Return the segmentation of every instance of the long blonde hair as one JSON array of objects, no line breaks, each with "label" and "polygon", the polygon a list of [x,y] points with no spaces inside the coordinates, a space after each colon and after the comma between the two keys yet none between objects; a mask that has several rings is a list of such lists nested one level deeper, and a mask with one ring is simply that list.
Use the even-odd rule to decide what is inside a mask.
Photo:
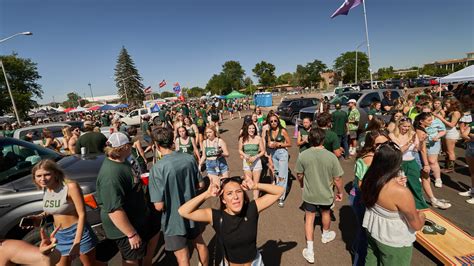
[{"label": "long blonde hair", "polygon": [[408,123],[409,125],[409,129],[407,133],[410,140],[416,133],[416,132],[412,124],[411,125],[411,120],[408,118],[404,117],[400,119],[401,120],[395,122],[396,126],[393,131],[393,135],[397,138],[399,138],[400,134],[400,126],[404,123]]},{"label": "long blonde hair", "polygon": [[57,163],[50,159],[46,159],[42,160],[38,163],[32,168],[32,179],[34,184],[39,188],[42,188],[36,183],[35,179],[35,175],[38,170],[42,169],[50,172],[55,181],[61,184],[67,183],[69,180],[66,179],[65,174],[62,169],[61,169]]}]

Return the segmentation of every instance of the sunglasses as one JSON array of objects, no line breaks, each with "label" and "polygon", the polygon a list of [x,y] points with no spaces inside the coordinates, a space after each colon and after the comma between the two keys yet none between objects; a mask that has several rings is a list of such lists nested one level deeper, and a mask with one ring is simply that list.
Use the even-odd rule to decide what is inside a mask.
[{"label": "sunglasses", "polygon": [[270,123],[278,123],[278,120],[270,120]]},{"label": "sunglasses", "polygon": [[376,144],[376,149],[375,149],[376,151],[380,149],[381,147],[386,146],[390,147],[396,150],[401,151],[400,147],[399,146],[399,145],[392,141],[387,141],[382,143]]},{"label": "sunglasses", "polygon": [[405,116],[402,117],[402,119],[401,117],[399,121],[402,122],[407,122],[405,121],[411,122],[411,119]]}]

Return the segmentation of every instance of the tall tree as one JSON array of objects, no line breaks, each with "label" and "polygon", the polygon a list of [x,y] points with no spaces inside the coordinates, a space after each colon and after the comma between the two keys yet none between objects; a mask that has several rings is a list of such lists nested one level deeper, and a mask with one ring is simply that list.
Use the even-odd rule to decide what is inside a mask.
[{"label": "tall tree", "polygon": [[62,103],[63,106],[67,108],[71,108],[71,107],[75,108],[79,106],[83,106],[89,102],[84,99],[83,99],[75,92],[71,92],[67,94],[67,100]]},{"label": "tall tree", "polygon": [[239,90],[244,87],[244,85],[243,80],[245,75],[245,71],[242,67],[239,61],[226,61],[222,67],[222,70],[221,75],[225,78],[225,82],[227,86],[223,89],[222,94],[227,94],[231,92],[233,90]]},{"label": "tall tree", "polygon": [[197,87],[192,87],[191,89],[187,90],[187,93],[188,97],[200,97],[204,95],[205,93],[204,89],[201,88],[196,86]]},{"label": "tall tree", "polygon": [[[350,83],[355,82],[355,75],[356,55],[356,51],[350,51],[342,54],[334,60],[334,69],[339,72],[343,72],[343,83]],[[369,61],[367,55],[363,52],[357,52],[357,72],[358,82],[364,79],[368,79],[370,75],[369,70]]]},{"label": "tall tree", "polygon": [[226,89],[227,84],[226,82],[226,78],[221,74],[214,74],[208,82],[206,86],[206,91],[210,91],[213,94],[219,94],[219,95],[223,94],[224,91],[228,91],[230,89]]},{"label": "tall tree", "polygon": [[133,106],[141,105],[142,101],[145,99],[145,95],[143,91],[142,77],[139,74],[134,62],[125,47],[122,48],[118,57],[117,62],[115,69],[115,79],[118,92],[122,102],[126,102],[128,98],[128,103]]},{"label": "tall tree", "polygon": [[393,78],[395,75],[394,76],[394,71],[393,66],[388,66],[390,67],[385,67],[379,68],[377,72],[378,78],[380,80],[385,80]]},{"label": "tall tree", "polygon": [[308,87],[317,86],[322,79],[321,74],[323,72],[327,69],[327,66],[319,60],[315,60],[312,62],[308,62],[305,66],[299,65],[297,65],[296,71],[294,75],[294,79],[296,79],[296,83],[300,86],[304,87]]},{"label": "tall tree", "polygon": [[263,61],[259,62],[261,63],[257,63],[254,69],[252,69],[255,75],[254,76],[258,78],[259,84],[266,89],[272,87],[276,82],[276,77],[274,73],[275,71],[275,67],[273,64]]},{"label": "tall tree", "polygon": [[277,85],[290,84],[292,84],[291,83],[293,79],[293,74],[289,72],[288,72],[281,75],[277,78],[276,83]]},{"label": "tall tree", "polygon": [[[42,98],[43,92],[41,85],[36,82],[41,78],[37,70],[37,64],[29,59],[20,58],[15,54],[4,56],[0,56],[0,59],[3,63],[8,80],[17,109],[20,117],[23,118],[27,116],[27,112],[38,105],[36,101],[32,99],[33,97]],[[13,112],[13,108],[2,70],[0,70],[0,115],[7,113]]]}]

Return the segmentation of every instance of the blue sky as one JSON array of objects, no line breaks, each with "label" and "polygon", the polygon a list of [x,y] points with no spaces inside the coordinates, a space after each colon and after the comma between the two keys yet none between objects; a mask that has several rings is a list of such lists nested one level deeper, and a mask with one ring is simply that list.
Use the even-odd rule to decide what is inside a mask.
[{"label": "blue sky", "polygon": [[[348,16],[328,18],[341,4],[343,0],[160,0],[153,1],[94,0],[0,0],[0,39],[21,31],[32,31],[34,36],[20,36],[0,44],[0,54],[10,54],[13,50],[21,56],[37,62],[44,94],[40,103],[51,102],[54,95],[56,101],[64,100],[67,93],[74,91],[82,95],[90,96],[88,85],[90,81],[95,96],[116,93],[113,77],[117,56],[122,46],[127,48],[144,80],[145,86],[151,85],[156,93],[160,81],[165,78],[168,83],[166,90],[171,90],[172,83],[179,81],[182,86],[204,86],[213,74],[220,72],[222,64],[228,60],[239,60],[249,77],[254,75],[251,70],[261,59],[276,65],[276,75],[296,70],[296,64],[304,64],[318,58],[332,68],[334,59],[345,51],[355,50],[356,46],[365,40],[362,5],[354,9]],[[438,60],[464,57],[466,52],[474,51],[474,0],[367,0],[367,8],[373,70],[391,65],[397,68],[402,68]]]}]

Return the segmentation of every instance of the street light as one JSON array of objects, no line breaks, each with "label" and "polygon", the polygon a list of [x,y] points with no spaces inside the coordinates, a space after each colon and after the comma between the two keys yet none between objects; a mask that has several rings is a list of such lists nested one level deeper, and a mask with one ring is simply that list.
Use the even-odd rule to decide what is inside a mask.
[{"label": "street light", "polygon": [[88,85],[90,89],[91,94],[92,102],[94,102],[94,97],[92,91],[91,84],[89,81]]},{"label": "street light", "polygon": [[125,93],[127,105],[129,104],[128,95],[126,87],[124,81],[130,78],[133,78],[137,80],[138,81],[139,81],[136,77],[136,75],[132,75],[130,76],[119,80],[119,83],[120,81],[123,85],[123,88]]},{"label": "street light", "polygon": [[[0,60],[0,65],[2,69],[5,80],[9,94],[9,96],[10,96],[13,108],[19,126],[21,126],[21,123],[16,106],[11,90],[6,73],[4,65],[2,60]],[[4,42],[10,39],[20,35],[32,35],[32,32],[21,32],[0,40],[0,43]]]},{"label": "street light", "polygon": [[365,41],[361,43],[356,47],[356,57],[355,62],[356,60],[355,65],[355,84],[357,84],[358,80],[357,81],[358,74],[357,70],[358,62],[358,49],[367,42]]}]

